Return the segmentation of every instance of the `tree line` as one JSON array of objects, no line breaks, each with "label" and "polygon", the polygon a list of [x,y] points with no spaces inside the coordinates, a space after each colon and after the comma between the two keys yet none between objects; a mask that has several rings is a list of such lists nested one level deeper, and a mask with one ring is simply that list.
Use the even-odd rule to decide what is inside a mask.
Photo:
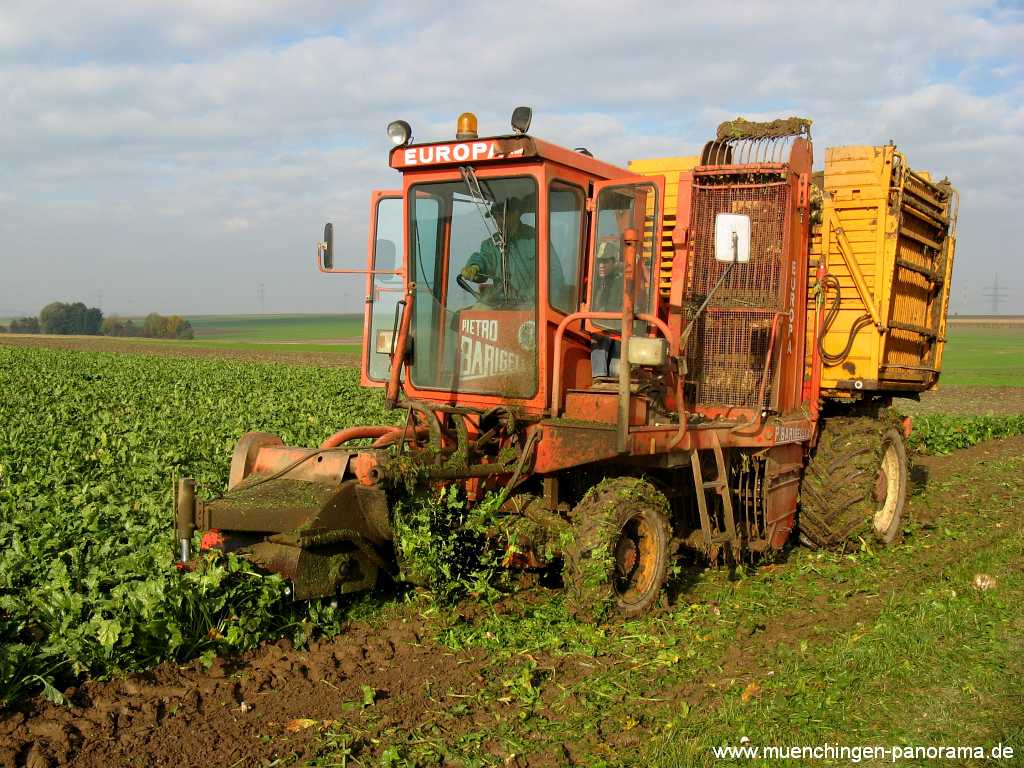
[{"label": "tree line", "polygon": [[194,339],[194,332],[188,320],[178,315],[165,316],[152,312],[140,322],[115,316],[105,317],[99,308],[87,306],[83,303],[52,302],[44,307],[38,315],[13,319],[7,327],[0,325],[0,332],[19,333],[36,333],[70,335],[96,335],[172,339]]}]

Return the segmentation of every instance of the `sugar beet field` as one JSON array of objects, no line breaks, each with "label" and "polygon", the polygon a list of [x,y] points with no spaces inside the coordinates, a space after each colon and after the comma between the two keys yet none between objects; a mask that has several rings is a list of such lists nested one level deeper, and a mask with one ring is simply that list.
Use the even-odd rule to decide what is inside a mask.
[{"label": "sugar beet field", "polygon": [[914,416],[911,521],[903,541],[884,552],[868,544],[844,555],[792,547],[774,560],[740,568],[679,567],[660,606],[644,619],[590,626],[570,618],[556,584],[508,578],[483,562],[415,588],[397,578],[368,596],[295,604],[284,582],[223,555],[187,573],[173,568],[172,478],[193,475],[206,496],[224,490],[234,441],[247,430],[271,431],[293,445],[314,445],[342,426],[394,420],[377,393],[361,389],[353,369],[17,345],[0,349],[0,766],[349,766],[760,765],[756,760],[715,760],[710,748],[723,744],[1008,745],[1024,750],[1024,568],[1024,398],[1003,370],[1024,365],[1015,353],[989,371],[990,356],[952,350],[947,366],[961,360],[951,388],[907,407]]}]

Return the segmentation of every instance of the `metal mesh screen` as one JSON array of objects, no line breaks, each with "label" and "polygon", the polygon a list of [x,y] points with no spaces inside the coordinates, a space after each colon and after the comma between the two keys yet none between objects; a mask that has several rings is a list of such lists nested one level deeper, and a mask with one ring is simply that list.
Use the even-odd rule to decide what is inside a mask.
[{"label": "metal mesh screen", "polygon": [[695,242],[690,285],[689,304],[693,312],[717,283],[728,265],[716,261],[714,257],[715,220],[718,213],[746,214],[751,219],[751,257],[748,263],[735,265],[723,284],[714,295],[692,334],[688,350],[689,379],[693,386],[691,393],[695,405],[720,405],[767,408],[771,401],[774,366],[768,354],[773,324],[783,305],[780,284],[785,244],[785,226],[789,192],[789,185],[779,178],[759,183],[737,183],[737,177],[720,176],[707,180],[698,179],[693,192],[692,224]]}]

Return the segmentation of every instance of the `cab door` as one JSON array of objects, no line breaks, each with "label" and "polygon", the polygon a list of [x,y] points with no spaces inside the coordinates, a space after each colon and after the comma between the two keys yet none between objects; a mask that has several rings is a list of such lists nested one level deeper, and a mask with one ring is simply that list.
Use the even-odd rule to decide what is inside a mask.
[{"label": "cab door", "polygon": [[368,245],[368,255],[361,376],[361,385],[369,387],[384,387],[389,379],[394,340],[397,333],[397,322],[404,297],[406,279],[402,259],[404,223],[402,191],[379,190],[372,193]]},{"label": "cab door", "polygon": [[[596,183],[589,207],[591,211],[587,289],[587,302],[590,312],[621,312],[623,307],[625,266],[625,231],[631,227],[637,232],[639,239],[634,267],[634,310],[636,314],[656,314],[660,265],[665,180],[662,176],[635,176]],[[617,335],[621,328],[621,319],[588,320],[588,330]]]}]

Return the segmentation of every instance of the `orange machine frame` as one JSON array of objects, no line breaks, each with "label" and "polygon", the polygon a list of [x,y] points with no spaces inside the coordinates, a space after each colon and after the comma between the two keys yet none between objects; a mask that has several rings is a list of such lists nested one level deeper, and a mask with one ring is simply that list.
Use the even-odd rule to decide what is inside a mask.
[{"label": "orange machine frame", "polygon": [[[541,421],[538,426],[545,434],[538,447],[534,471],[543,474],[628,453],[641,457],[721,447],[769,447],[782,444],[807,444],[816,434],[818,369],[804,370],[805,314],[801,311],[807,288],[809,178],[811,161],[809,142],[797,139],[787,163],[764,164],[762,170],[777,173],[786,170],[792,201],[786,219],[784,289],[788,299],[778,335],[792,340],[792,347],[779,352],[778,416],[768,416],[758,409],[700,408],[696,411],[708,421],[697,429],[683,419],[678,424],[650,425],[626,424],[623,433],[584,427],[560,416],[567,392],[591,386],[588,336],[570,326],[601,315],[589,311],[585,301],[595,222],[588,223],[579,278],[579,311],[569,314],[550,306],[546,265],[548,256],[548,204],[551,181],[563,181],[589,191],[587,209],[592,212],[597,191],[604,186],[635,183],[655,184],[659,191],[659,211],[652,236],[658,244],[664,217],[664,177],[642,176],[573,151],[529,137],[515,136],[468,142],[453,142],[397,148],[391,152],[391,166],[403,173],[402,190],[375,190],[370,213],[368,297],[372,294],[376,209],[381,199],[402,195],[405,222],[409,219],[409,189],[414,185],[458,179],[457,166],[471,161],[480,179],[521,175],[534,177],[538,191],[537,224],[538,281],[537,333],[538,388],[530,398],[511,398],[499,394],[463,393],[414,386],[408,366],[402,373],[402,390],[408,398],[444,406],[488,407],[511,404]],[[679,355],[684,320],[682,310],[694,237],[689,230],[693,171],[680,174],[670,296],[655,290],[650,313],[638,318],[669,341],[670,354]],[[402,273],[407,282],[411,273],[407,224],[403,229]],[[385,386],[368,377],[367,355],[364,349],[361,376],[363,386]],[[685,377],[671,370],[672,383],[681,388]],[[363,329],[369,333],[372,308],[368,304]],[[600,405],[583,406],[595,415],[604,411]],[[669,404],[681,407],[670,386]],[[751,166],[725,166],[722,170],[749,170]],[[636,405],[630,402],[626,412],[633,413]],[[456,149],[467,146],[459,158]]]}]

